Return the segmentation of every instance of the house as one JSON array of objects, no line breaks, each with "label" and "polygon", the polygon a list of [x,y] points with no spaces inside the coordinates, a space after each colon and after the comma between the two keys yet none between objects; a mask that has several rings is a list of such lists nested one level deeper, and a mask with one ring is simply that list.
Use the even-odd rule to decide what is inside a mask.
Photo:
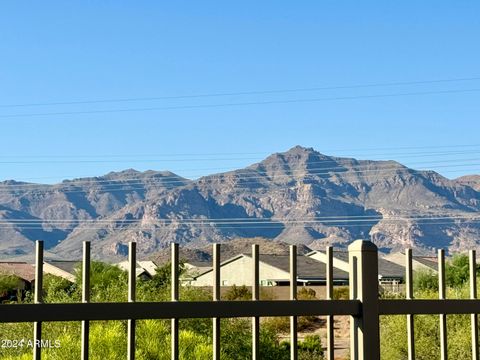
[{"label": "house", "polygon": [[0,275],[5,275],[7,276],[12,275],[20,279],[18,290],[26,290],[31,289],[34,283],[35,279],[35,268],[30,264],[23,262],[12,262],[0,262]]},{"label": "house", "polygon": [[81,267],[81,262],[77,261],[52,260],[51,260],[47,260],[49,261],[44,261],[43,267],[43,271],[45,274],[49,274],[57,276],[67,280],[71,282],[75,282],[76,273],[76,269]]},{"label": "house", "polygon": [[156,263],[152,261],[137,261],[138,265],[146,271],[150,277],[152,277],[156,274],[158,267]]},{"label": "house", "polygon": [[[433,256],[412,256],[412,265],[413,271],[420,271],[418,270],[430,271],[433,273],[438,273],[438,265],[437,258]],[[405,252],[395,252],[397,253],[392,253],[385,256],[384,259],[395,263],[402,266],[405,266]]]},{"label": "house", "polygon": [[202,274],[212,269],[212,264],[211,262],[199,261],[191,260],[183,263],[184,267],[186,271],[185,277],[189,277],[193,278],[194,276]]},{"label": "house", "polygon": [[[378,260],[378,276],[379,284],[398,284],[403,282],[405,274],[405,268],[398,264],[379,257]],[[333,250],[333,267],[349,273],[349,255],[347,251],[337,251]],[[325,264],[327,263],[327,256],[325,252],[317,251],[312,251],[306,255],[306,256],[319,261]]]},{"label": "house", "polygon": [[[151,279],[155,274],[158,267],[153,261],[137,261],[136,266],[136,277],[139,278],[146,280],[147,279]],[[121,269],[125,271],[129,270],[130,265],[129,261],[125,261],[115,264],[117,266]]]},{"label": "house", "polygon": [[0,289],[0,301],[7,301],[16,300],[19,295],[23,297],[24,292],[33,288],[35,280],[35,268],[31,265],[27,263],[23,262],[0,262],[0,276],[13,276],[18,278],[18,282],[15,288]]},{"label": "house", "polygon": [[[289,255],[259,254],[259,274],[261,286],[281,286],[290,284],[289,262]],[[226,286],[241,285],[252,286],[253,280],[253,259],[251,254],[240,254],[221,263],[220,270],[221,285]],[[322,285],[326,283],[326,265],[314,259],[306,257],[302,255],[297,255],[297,284],[308,285]],[[214,278],[213,269],[208,269],[201,273],[188,278],[184,278],[182,282],[195,286],[212,286]],[[348,284],[348,273],[339,269],[334,269],[333,278],[336,285]]]}]

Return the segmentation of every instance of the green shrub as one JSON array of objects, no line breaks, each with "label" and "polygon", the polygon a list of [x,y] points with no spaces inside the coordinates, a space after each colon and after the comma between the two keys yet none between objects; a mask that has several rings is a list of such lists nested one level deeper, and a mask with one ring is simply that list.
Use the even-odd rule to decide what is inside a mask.
[{"label": "green shrub", "polygon": [[244,285],[240,286],[233,285],[228,289],[222,297],[226,300],[231,301],[242,301],[251,300],[252,298],[252,293],[249,288]]},{"label": "green shrub", "polygon": [[[290,331],[290,317],[286,316],[282,316],[278,317],[268,317],[263,319],[263,325],[268,329],[276,333],[286,333]],[[320,323],[320,319],[316,316],[301,316],[297,318],[297,331],[304,331],[309,329],[318,327]],[[316,300],[316,293],[313,289],[306,287],[301,287],[297,292],[297,300]]]},{"label": "green shrub", "polygon": [[[126,321],[91,321],[90,326],[90,358],[95,360],[126,358],[127,334]],[[140,320],[136,326],[136,357],[140,360],[170,360],[170,320]],[[180,360],[198,359],[212,359],[212,319],[180,319],[179,324]],[[91,297],[93,302],[125,301],[127,290],[127,273],[117,267],[98,262],[93,262],[91,272]],[[42,331],[42,339],[60,340],[61,347],[42,350],[42,358],[49,360],[72,360],[80,357],[80,322],[45,322]],[[230,360],[251,359],[251,319],[221,319],[221,359]],[[77,271],[76,280],[73,284],[56,276],[46,275],[44,281],[44,298],[46,302],[56,303],[71,302],[79,302],[81,298],[81,272]],[[279,341],[279,330],[274,326],[267,326],[263,321],[260,327],[260,358],[267,360],[289,360],[289,347]],[[137,298],[141,301],[170,301],[170,286],[167,265],[153,281],[137,281]],[[25,322],[15,324],[0,324],[0,334],[3,338],[18,339],[32,339],[33,325]],[[186,286],[180,288],[180,301],[210,301],[212,292],[194,287]],[[299,343],[299,359],[321,359],[317,340],[312,338]],[[31,348],[24,347],[20,349],[2,349],[1,359],[31,359]],[[245,286],[234,286],[227,292],[225,297],[230,300],[251,300],[251,290]],[[316,294],[312,289],[300,288],[297,298],[305,300],[314,299]],[[309,317],[299,317],[299,330],[304,329],[303,320]],[[268,292],[261,298],[273,298],[272,294]],[[31,293],[28,293],[26,302],[31,302]]]},{"label": "green shrub", "polygon": [[312,289],[307,287],[301,287],[300,290],[297,291],[297,299],[300,300],[315,300],[316,298],[316,294],[315,290]]},{"label": "green shrub", "polygon": [[[446,262],[445,267],[445,278],[447,286],[452,287],[460,287],[464,284],[469,281],[469,259],[467,255],[461,254],[454,254],[450,261]],[[478,273],[478,267],[477,270]]]},{"label": "green shrub", "polygon": [[348,300],[350,295],[349,294],[349,287],[347,286],[339,286],[333,288],[333,299],[338,300]]},{"label": "green shrub", "polygon": [[[320,336],[316,335],[307,335],[303,341],[299,341],[297,345],[298,353],[298,360],[324,360],[324,354]],[[290,342],[285,341],[280,345],[288,352],[290,352],[290,346],[291,348]]]},{"label": "green shrub", "polygon": [[18,287],[21,283],[21,279],[18,277],[14,275],[8,275],[0,274],[0,297],[5,296],[18,288]]},{"label": "green shrub", "polygon": [[323,359],[324,354],[322,345],[321,340],[319,335],[307,335],[304,340],[298,344],[299,356],[298,355],[299,360],[318,359]]}]

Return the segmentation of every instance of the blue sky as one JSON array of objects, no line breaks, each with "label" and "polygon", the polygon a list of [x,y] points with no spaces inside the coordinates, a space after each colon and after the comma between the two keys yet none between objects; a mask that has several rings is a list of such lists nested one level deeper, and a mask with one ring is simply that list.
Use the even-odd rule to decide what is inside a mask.
[{"label": "blue sky", "polygon": [[[433,83],[210,97],[72,104],[44,105],[52,103],[244,92],[271,90],[335,87],[480,77],[479,19],[480,3],[476,1],[401,1],[301,1],[183,2],[46,1],[39,3],[3,2],[0,11],[0,179],[29,179],[40,182],[54,182],[64,178],[98,175],[127,168],[169,170],[191,177],[245,166],[273,152],[284,151],[297,144],[314,148],[326,154],[363,158],[394,159],[416,168],[433,168],[448,177],[480,172],[480,100],[480,79]],[[429,93],[404,96],[368,97],[406,93]],[[118,111],[151,108],[171,108],[162,110]],[[232,103],[245,105],[207,107]],[[306,98],[322,101],[303,102]]]}]

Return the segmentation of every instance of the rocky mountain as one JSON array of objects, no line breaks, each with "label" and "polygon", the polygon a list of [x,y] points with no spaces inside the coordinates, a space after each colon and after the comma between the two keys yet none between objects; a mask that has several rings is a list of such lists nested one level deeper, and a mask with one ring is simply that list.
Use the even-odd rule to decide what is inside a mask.
[{"label": "rocky mountain", "polygon": [[480,175],[467,175],[469,176],[464,176],[456,179],[456,183],[457,182],[460,184],[469,186],[478,191],[480,191]]},{"label": "rocky mountain", "polygon": [[232,239],[260,237],[274,241],[302,244],[314,249],[330,244],[343,247],[356,238],[369,238],[386,251],[412,246],[422,252],[431,252],[434,248],[443,247],[453,251],[476,247],[480,242],[480,195],[477,178],[449,180],[432,171],[416,171],[393,161],[374,161],[326,156],[312,149],[297,146],[284,153],[277,153],[256,164],[240,170],[206,176],[194,181],[166,172],[128,170],[99,177],[70,180],[56,185],[41,185],[8,181],[0,184],[0,252],[4,257],[32,253],[35,239],[44,239],[46,250],[59,257],[80,257],[82,241],[90,239],[95,257],[107,259],[125,255],[128,241],[136,241],[139,253],[146,255],[167,247],[173,240],[188,248],[201,248],[215,242],[227,242]]}]

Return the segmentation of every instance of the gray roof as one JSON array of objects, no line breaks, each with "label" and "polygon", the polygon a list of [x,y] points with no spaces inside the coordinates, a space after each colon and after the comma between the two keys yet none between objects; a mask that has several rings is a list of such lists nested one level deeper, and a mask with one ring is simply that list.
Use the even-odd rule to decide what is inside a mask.
[{"label": "gray roof", "polygon": [[184,262],[193,266],[193,267],[200,268],[205,268],[212,267],[212,261],[205,261],[197,260],[193,259],[195,260],[188,260]]},{"label": "gray roof", "polygon": [[[320,261],[301,255],[297,255],[297,278],[326,278],[326,265]],[[275,267],[284,271],[289,272],[290,266],[289,255],[260,254],[260,261]],[[348,273],[338,269],[334,269],[333,273],[333,277],[337,279],[348,279]]]},{"label": "gray roof", "polygon": [[[405,268],[397,264],[380,257],[378,259],[378,272],[380,276],[385,277],[399,277],[404,278],[405,274]],[[348,263],[349,261],[349,257],[348,252],[344,251],[334,251],[333,256],[338,259],[344,261]]]},{"label": "gray roof", "polygon": [[45,261],[45,262],[62,270],[70,274],[74,275],[75,273],[75,269],[78,265],[79,267],[81,263],[80,261],[69,261],[55,260],[51,260],[49,261]]},{"label": "gray roof", "polygon": [[430,258],[426,257],[414,256],[413,259],[418,262],[434,270],[436,270],[438,269],[438,265],[437,261],[433,260],[435,259],[434,257]]},{"label": "gray roof", "polygon": [[383,277],[393,277],[404,278],[405,276],[405,268],[397,264],[382,258],[378,258],[378,265],[379,269],[378,270],[379,274]]}]

